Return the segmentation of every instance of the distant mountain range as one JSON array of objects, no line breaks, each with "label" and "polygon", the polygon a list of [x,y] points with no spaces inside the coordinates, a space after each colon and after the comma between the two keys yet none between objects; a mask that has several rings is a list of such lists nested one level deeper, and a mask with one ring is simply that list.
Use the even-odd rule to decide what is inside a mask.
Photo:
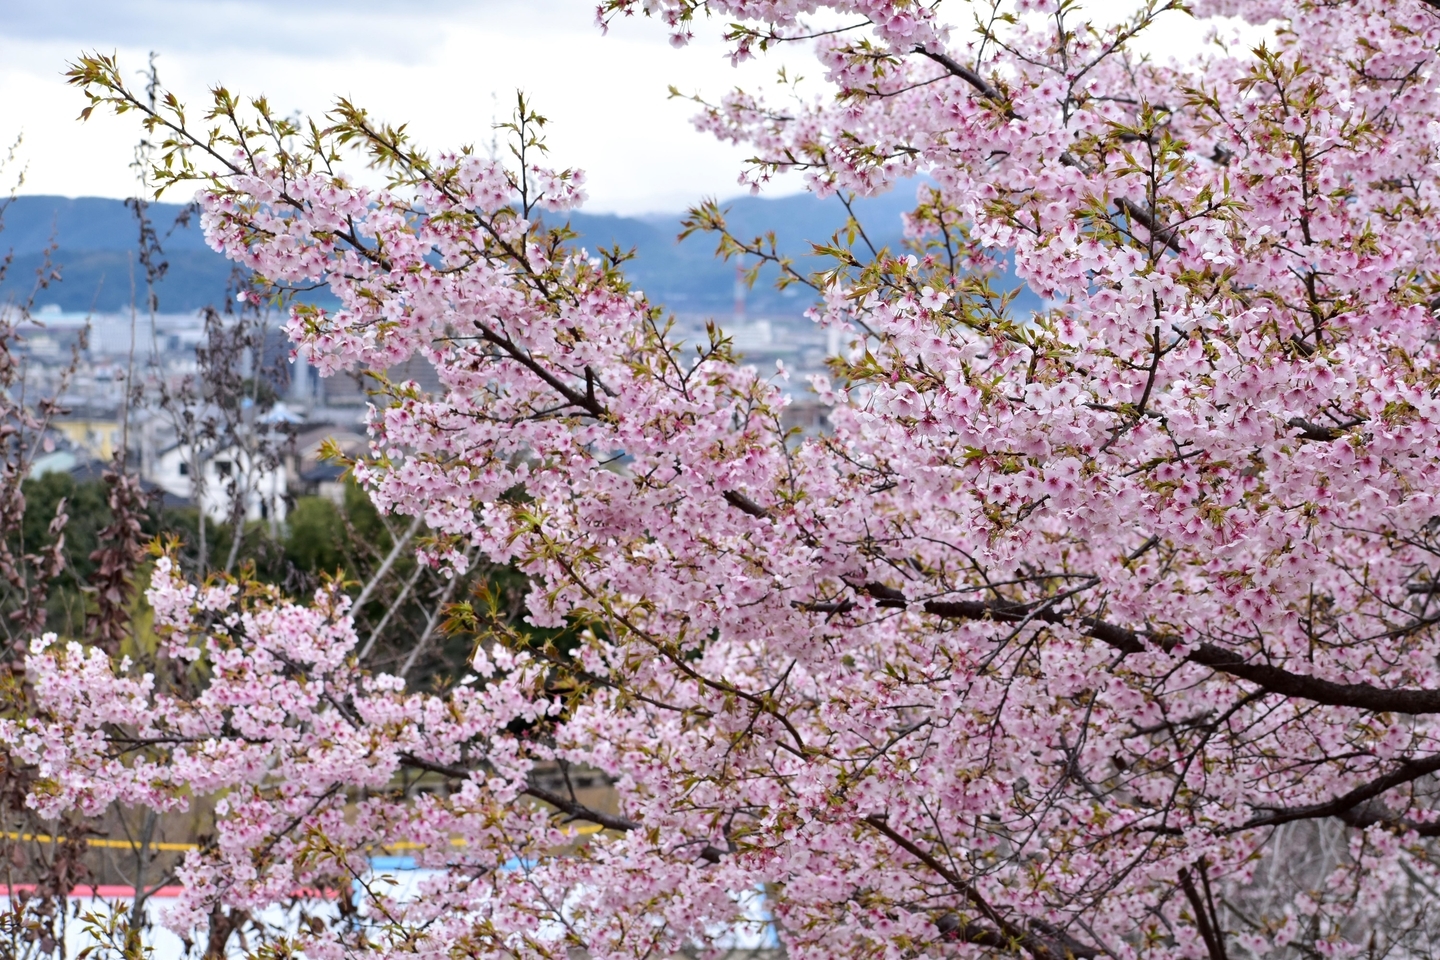
[{"label": "distant mountain range", "polygon": [[[144,272],[136,259],[138,228],[134,213],[120,200],[88,197],[20,196],[4,208],[0,253],[11,250],[12,259],[0,296],[24,299],[33,287],[47,247],[55,245],[51,258],[62,279],[36,295],[36,307],[54,305],[65,311],[115,312],[143,300]],[[626,217],[578,212],[569,221],[587,246],[635,248],[638,256],[625,269],[649,298],[680,314],[731,315],[736,267],[714,257],[715,237],[701,234],[679,244],[680,214]],[[185,209],[182,205],[155,202],[147,211],[158,231],[168,268],[157,288],[162,312],[186,312],[224,301],[233,266],[205,245],[195,217],[177,220]],[[797,258],[807,255],[810,242],[826,242],[845,223],[846,213],[838,199],[819,200],[808,194],[776,198],[740,197],[723,203],[732,231],[747,238],[774,230],[782,251]],[[856,208],[874,244],[898,246],[902,234],[901,213],[913,207],[913,190],[903,186],[879,197],[859,201]],[[763,278],[746,297],[751,313],[799,315],[810,299],[797,289],[783,296]]]}]

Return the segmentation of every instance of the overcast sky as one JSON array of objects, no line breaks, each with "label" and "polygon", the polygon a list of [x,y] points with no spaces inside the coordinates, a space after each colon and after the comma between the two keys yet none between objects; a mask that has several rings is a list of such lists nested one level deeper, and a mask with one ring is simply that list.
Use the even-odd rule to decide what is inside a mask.
[{"label": "overcast sky", "polygon": [[[0,0],[0,140],[24,135],[19,161],[27,168],[23,192],[122,197],[134,193],[134,175],[127,167],[138,128],[132,119],[98,116],[83,125],[75,121],[84,99],[61,80],[66,62],[83,50],[118,52],[123,68],[136,75],[154,49],[165,83],[193,106],[203,103],[207,87],[218,82],[246,96],[264,92],[278,110],[320,113],[339,95],[348,96],[384,120],[408,122],[420,143],[434,147],[487,142],[493,117],[507,113],[517,87],[523,87],[541,113],[550,118],[551,155],[557,166],[574,165],[587,169],[591,210],[630,213],[680,210],[705,195],[731,196],[740,191],[735,181],[747,151],[718,143],[689,125],[695,105],[668,99],[668,85],[714,98],[734,86],[761,87],[783,62],[772,55],[732,68],[714,24],[702,27],[690,48],[675,51],[662,24],[639,16],[621,21],[604,37],[593,24],[594,0]],[[803,50],[790,55],[804,73]],[[799,189],[791,180],[774,192]]]},{"label": "overcast sky", "polygon": [[162,79],[189,103],[199,105],[214,82],[246,95],[264,92],[277,109],[321,113],[338,95],[348,96],[386,120],[409,122],[420,143],[435,147],[488,142],[492,117],[507,115],[518,86],[550,121],[551,155],[557,165],[581,165],[589,175],[590,210],[630,213],[679,210],[708,194],[733,195],[745,150],[722,145],[690,126],[694,105],[668,99],[668,85],[715,96],[738,84],[752,87],[769,79],[779,61],[732,68],[714,31],[683,52],[672,48],[663,25],[639,16],[619,23],[604,37],[594,25],[594,0],[57,0],[3,0],[0,11],[0,140],[24,134],[20,158],[27,168],[23,192],[123,197],[135,191],[127,166],[138,128],[131,118],[96,117],[84,125],[75,120],[85,101],[61,79],[66,63],[84,49],[118,53],[129,72],[139,72],[150,49],[158,52]]}]

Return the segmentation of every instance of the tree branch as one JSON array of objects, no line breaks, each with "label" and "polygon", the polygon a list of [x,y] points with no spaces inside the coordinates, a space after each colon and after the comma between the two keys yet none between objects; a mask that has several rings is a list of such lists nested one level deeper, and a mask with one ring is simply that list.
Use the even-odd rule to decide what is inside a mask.
[{"label": "tree branch", "polygon": [[[1363,419],[1353,419],[1346,423],[1329,426],[1318,424],[1300,417],[1295,417],[1286,422],[1288,426],[1298,429],[1302,439],[1320,442],[1331,442],[1343,436],[1345,430],[1365,422]],[[1440,0],[1435,1],[1440,4]]]},{"label": "tree branch", "polygon": [[[1170,654],[1180,649],[1183,659],[1244,680],[1272,693],[1325,705],[1350,707],[1375,712],[1389,712],[1413,715],[1440,713],[1440,690],[1417,688],[1387,689],[1364,683],[1341,683],[1247,660],[1241,653],[1208,643],[1183,646],[1178,638],[1150,636],[1091,617],[1078,617],[1032,604],[1004,604],[979,601],[928,601],[922,604],[923,611],[950,620],[990,620],[1014,623],[1029,620],[1058,625],[1079,621],[1087,635],[1126,655],[1137,654],[1152,646]],[[863,588],[881,607],[902,608],[909,605],[900,591],[880,583],[868,583]],[[847,602],[806,607],[821,612],[844,613],[854,605]]]},{"label": "tree branch", "polygon": [[593,388],[594,376],[591,372],[587,378],[587,393],[582,394],[569,386],[541,365],[529,354],[508,337],[476,320],[475,327],[480,330],[482,339],[502,349],[510,358],[528,369],[568,401],[598,419],[603,419],[608,413],[604,405],[595,398]]},{"label": "tree branch", "polygon": [[[522,793],[553,807],[571,819],[587,821],[617,832],[627,832],[641,828],[640,822],[617,815],[601,812],[570,798],[537,786],[527,784]],[[402,764],[410,768],[439,774],[451,779],[462,780],[469,779],[474,771],[465,768],[432,762],[407,752],[398,755]],[[699,857],[712,863],[718,863],[724,851],[707,844],[700,852]]]},{"label": "tree branch", "polygon": [[[522,792],[555,808],[572,819],[588,821],[618,832],[626,832],[640,828],[638,822],[617,815],[607,814],[540,787],[527,785]],[[462,780],[470,779],[474,771],[465,768],[428,761],[407,752],[399,755],[402,765],[415,769],[439,774],[451,779]]]},{"label": "tree branch", "polygon": [[[1000,91],[972,69],[962,64],[943,52],[933,52],[918,46],[915,51],[945,68],[949,73],[969,84],[983,98],[1001,107],[1007,119],[1019,120],[1024,118],[1014,111]],[[1123,197],[1116,200],[1116,207],[1131,220],[1144,226],[1150,233],[1152,237],[1177,254],[1181,252],[1175,229],[1161,224],[1153,212],[1142,205]],[[1084,170],[1084,165],[1068,152],[1061,156],[1061,163]]]},{"label": "tree branch", "polygon": [[1006,104],[1005,99],[997,89],[973,70],[961,64],[944,52],[933,52],[917,46],[916,51],[945,68],[948,72],[970,84],[983,98],[1005,107],[1007,117],[1018,119],[1018,115]]},{"label": "tree branch", "polygon": [[1020,945],[1036,960],[1094,960],[1102,955],[1101,951],[1065,936],[1063,945],[1051,943],[1003,918],[971,884],[961,878],[931,854],[891,827],[883,814],[867,816],[864,821],[922,863],[968,900],[988,920],[998,928],[998,932],[963,924],[957,916],[955,925],[946,924],[943,917],[939,925],[942,933],[953,931],[955,935],[964,937],[968,942],[991,946]]},{"label": "tree branch", "polygon": [[351,606],[352,611],[359,611],[368,600],[380,582],[386,576],[404,548],[418,531],[423,521],[423,514],[417,514],[403,535],[395,540],[379,569],[373,574]]},{"label": "tree branch", "polygon": [[1162,225],[1150,210],[1126,198],[1122,197],[1115,200],[1116,207],[1131,220],[1142,225],[1150,232],[1151,236],[1176,253],[1181,252],[1174,228]]},{"label": "tree branch", "polygon": [[[1411,782],[1423,776],[1440,771],[1440,754],[1415,760],[1405,760],[1390,773],[1352,790],[1328,802],[1281,810],[1267,816],[1254,818],[1242,825],[1241,829],[1277,825],[1298,820],[1331,817],[1345,818],[1353,812],[1363,812],[1362,805],[1395,787]],[[1365,825],[1388,822],[1372,813]]]},{"label": "tree branch", "polygon": [[770,516],[770,511],[756,503],[745,495],[737,491],[726,491],[721,495],[732,506],[753,517],[764,520]]},{"label": "tree branch", "polygon": [[1210,960],[1228,960],[1224,947],[1221,933],[1212,925],[1210,913],[1193,882],[1188,869],[1182,869],[1179,873],[1180,886],[1195,915],[1196,926],[1207,948]]}]

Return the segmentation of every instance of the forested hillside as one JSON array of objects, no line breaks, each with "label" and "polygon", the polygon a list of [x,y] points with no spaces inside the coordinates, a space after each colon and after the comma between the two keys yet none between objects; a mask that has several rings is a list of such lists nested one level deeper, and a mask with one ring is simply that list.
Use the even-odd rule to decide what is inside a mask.
[{"label": "forested hillside", "polygon": [[[15,259],[3,288],[10,294],[27,295],[51,245],[50,259],[63,279],[37,297],[38,306],[53,304],[66,311],[117,311],[130,306],[133,290],[143,285],[143,273],[136,260],[139,232],[136,214],[121,200],[90,197],[20,196],[7,207],[0,250],[13,250]],[[729,313],[733,299],[734,265],[715,258],[713,240],[700,235],[679,243],[680,213],[627,217],[576,212],[570,222],[587,244],[637,250],[627,273],[652,299],[682,313]],[[197,221],[182,203],[152,203],[147,209],[168,266],[157,288],[163,311],[183,312],[213,304],[224,296],[233,266],[205,245]],[[808,254],[810,242],[825,242],[845,223],[846,211],[837,198],[822,200],[806,194],[781,198],[741,197],[722,203],[734,233],[751,238],[774,230],[781,250],[792,257]],[[897,245],[901,237],[900,212],[913,206],[913,193],[905,188],[855,204],[874,243]],[[798,314],[806,303],[796,290],[785,296],[761,281],[747,297],[753,310]]]}]

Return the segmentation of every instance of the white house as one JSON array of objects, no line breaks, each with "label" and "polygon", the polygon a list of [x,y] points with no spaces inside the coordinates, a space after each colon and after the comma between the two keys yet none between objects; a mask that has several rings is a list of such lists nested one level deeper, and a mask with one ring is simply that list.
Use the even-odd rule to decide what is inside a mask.
[{"label": "white house", "polygon": [[272,464],[254,461],[247,450],[234,446],[213,452],[183,444],[175,444],[159,452],[151,462],[149,480],[175,496],[194,500],[213,521],[223,523],[230,520],[235,496],[239,496],[246,521],[267,520],[276,523],[284,522],[287,512],[288,473],[284,463]]}]

